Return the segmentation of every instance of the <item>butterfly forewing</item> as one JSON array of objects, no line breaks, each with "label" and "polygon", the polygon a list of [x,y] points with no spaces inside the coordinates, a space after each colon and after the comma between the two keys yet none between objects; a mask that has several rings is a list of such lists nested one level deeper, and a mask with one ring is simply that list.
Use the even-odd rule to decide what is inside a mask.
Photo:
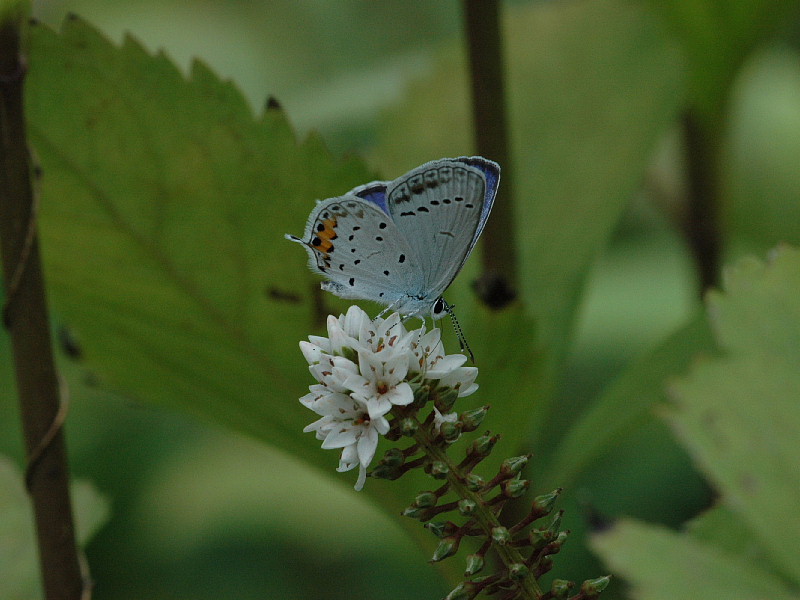
[{"label": "butterfly forewing", "polygon": [[488,214],[487,198],[493,199],[494,192],[487,196],[486,176],[480,169],[458,159],[443,159],[423,165],[390,183],[387,189],[387,202],[389,210],[401,234],[408,240],[412,240],[416,260],[422,268],[418,275],[426,296],[435,298],[441,295],[459,272],[472,249]]}]

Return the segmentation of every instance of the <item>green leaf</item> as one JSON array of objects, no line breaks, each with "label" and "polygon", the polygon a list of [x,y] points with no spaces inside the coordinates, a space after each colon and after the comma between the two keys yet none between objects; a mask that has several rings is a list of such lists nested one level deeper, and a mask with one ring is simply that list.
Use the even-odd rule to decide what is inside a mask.
[{"label": "green leaf", "polygon": [[752,600],[756,598],[768,598],[772,600],[798,600],[780,579],[760,568],[757,563],[742,555],[727,554],[712,546],[695,541],[690,536],[659,527],[624,519],[607,532],[596,535],[593,541],[594,548],[603,555],[612,571],[624,577],[632,586],[631,596],[636,599],[657,600],[673,600],[677,598],[702,598],[706,600]]},{"label": "green leaf", "polygon": [[708,304],[717,339],[727,354],[725,358],[698,364],[687,378],[674,384],[672,392],[676,407],[670,411],[670,421],[700,468],[721,492],[723,503],[743,520],[777,567],[796,582],[800,582],[800,556],[796,551],[796,543],[800,536],[800,517],[795,509],[800,503],[800,447],[797,443],[797,433],[800,429],[800,371],[797,367],[800,362],[800,251],[782,246],[767,264],[753,259],[744,259],[725,273],[725,292],[709,295]]},{"label": "green leaf", "polygon": [[592,403],[591,408],[575,421],[552,452],[552,459],[542,477],[543,488],[558,486],[572,487],[579,476],[615,448],[624,444],[643,427],[657,418],[654,409],[666,399],[664,387],[665,381],[686,369],[697,352],[714,350],[707,320],[704,315],[697,314],[688,324],[672,335],[654,350],[636,361]]},{"label": "green leaf", "polygon": [[302,454],[314,464],[332,466],[334,458],[316,450],[317,441],[300,433],[310,417],[296,399],[305,392],[308,376],[296,343],[314,331],[325,312],[317,280],[307,271],[305,252],[282,239],[285,232],[300,233],[315,198],[339,194],[371,177],[361,162],[333,160],[316,137],[299,144],[280,110],[270,110],[255,119],[238,90],[196,62],[187,81],[164,55],[151,56],[129,37],[117,48],[80,19],[67,20],[60,35],[43,26],[33,28],[27,102],[31,139],[43,167],[41,232],[47,278],[54,304],[83,347],[86,363],[108,384],[146,401],[179,407]]},{"label": "green leaf", "polygon": [[716,117],[727,98],[729,90],[735,76],[745,59],[754,48],[774,34],[776,29],[798,6],[797,0],[739,0],[732,2],[725,0],[650,0],[650,4],[663,14],[680,41],[686,60],[688,94],[690,103],[705,116]]},{"label": "green leaf", "polygon": [[[785,246],[777,249],[766,264],[748,257],[724,272],[724,291],[710,293],[707,302],[710,321],[720,353],[697,360],[688,375],[670,385],[672,404],[664,412],[676,435],[720,495],[720,506],[692,525],[691,533],[680,535],[641,524],[624,523],[597,537],[595,546],[608,564],[633,582],[639,590],[638,598],[657,599],[689,594],[709,598],[791,597],[783,577],[796,589],[800,580],[800,557],[796,550],[800,532],[800,468],[800,446],[796,443],[800,424],[800,371],[796,368],[800,361],[800,251]],[[700,572],[703,578],[685,579]]]},{"label": "green leaf", "polygon": [[[41,590],[34,522],[29,499],[23,485],[23,475],[12,461],[0,455],[0,572],[4,573],[0,580],[0,597],[27,600],[41,597]],[[83,547],[95,532],[105,523],[109,515],[109,503],[87,481],[74,481],[71,487],[78,543]]]}]

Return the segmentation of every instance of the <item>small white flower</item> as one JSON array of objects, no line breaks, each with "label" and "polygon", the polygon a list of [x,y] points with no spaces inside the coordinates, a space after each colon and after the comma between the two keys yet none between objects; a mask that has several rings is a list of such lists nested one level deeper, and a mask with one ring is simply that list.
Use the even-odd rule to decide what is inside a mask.
[{"label": "small white flower", "polygon": [[[314,432],[324,448],[342,450],[338,471],[347,471],[359,466],[359,476],[355,488],[362,489],[370,462],[374,457],[380,436],[388,433],[389,423],[385,416],[395,406],[407,406],[414,401],[414,393],[409,381],[422,378],[441,387],[456,389],[460,397],[476,391],[477,368],[462,366],[467,359],[463,354],[447,355],[442,345],[439,328],[426,333],[425,327],[409,332],[396,312],[385,319],[370,320],[364,311],[353,305],[344,315],[327,319],[328,337],[310,336],[308,341],[300,342],[300,348],[317,383],[299,401],[322,417],[305,428],[305,432]],[[435,409],[434,421],[438,429],[445,422],[456,422],[456,413],[442,414]]]},{"label": "small white flower", "polygon": [[312,392],[300,399],[302,403],[322,417],[304,428],[304,432],[315,432],[317,439],[323,440],[322,449],[342,449],[338,471],[343,472],[359,466],[359,475],[355,488],[358,492],[362,489],[366,478],[367,468],[374,457],[379,437],[389,431],[389,422],[382,416],[370,417],[366,405],[345,394],[330,391],[326,386],[312,386]]},{"label": "small white flower", "polygon": [[449,387],[455,389],[458,393],[458,397],[465,397],[475,392],[479,388],[478,384],[474,383],[479,370],[475,367],[458,367],[439,379],[439,385]]},{"label": "small white flower", "polygon": [[359,373],[349,373],[344,385],[352,391],[351,395],[366,404],[371,416],[384,415],[391,409],[392,405],[404,406],[414,401],[413,392],[410,385],[404,380],[408,370],[408,357],[403,354],[396,354],[384,362],[365,351],[360,351],[358,355],[359,359]]}]

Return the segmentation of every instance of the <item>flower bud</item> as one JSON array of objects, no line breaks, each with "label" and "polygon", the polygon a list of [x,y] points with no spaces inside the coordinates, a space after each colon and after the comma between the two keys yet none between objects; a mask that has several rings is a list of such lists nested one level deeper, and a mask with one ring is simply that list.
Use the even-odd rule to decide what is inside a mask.
[{"label": "flower bud", "polygon": [[530,481],[521,479],[515,478],[507,481],[502,484],[502,490],[504,495],[511,498],[515,498],[524,495],[530,486]]},{"label": "flower bud", "polygon": [[609,585],[612,576],[604,576],[599,578],[584,581],[581,587],[581,592],[587,600],[598,597],[603,590]]},{"label": "flower bud", "polygon": [[402,465],[405,461],[405,456],[399,448],[391,448],[385,452],[383,457],[379,463],[391,467],[397,467]]},{"label": "flower bud", "polygon": [[419,426],[418,422],[414,418],[410,417],[406,417],[401,419],[399,427],[400,432],[405,436],[409,437],[413,437],[417,433]]},{"label": "flower bud", "polygon": [[450,443],[457,441],[461,434],[461,424],[457,422],[450,422],[444,421],[440,427],[440,432],[445,442]]},{"label": "flower bud", "polygon": [[467,452],[467,456],[476,456],[480,458],[484,458],[490,454],[494,446],[498,440],[500,436],[493,436],[487,433],[473,441],[473,443]]},{"label": "flower bud", "polygon": [[450,470],[447,464],[441,461],[432,461],[430,464],[430,468],[429,473],[433,478],[438,479],[445,479]]},{"label": "flower bud", "polygon": [[555,538],[555,534],[547,529],[531,529],[528,534],[528,539],[534,551],[537,551],[543,548],[551,541]]},{"label": "flower bud", "polygon": [[463,516],[468,516],[474,513],[474,512],[477,507],[477,503],[470,499],[465,498],[458,501],[458,507],[459,513]]},{"label": "flower bud", "polygon": [[462,413],[459,420],[462,424],[464,432],[470,432],[476,430],[481,424],[488,412],[489,406],[484,406]]},{"label": "flower bud", "polygon": [[431,387],[427,384],[417,386],[412,386],[414,399],[414,405],[421,408],[425,405],[430,397]]},{"label": "flower bud", "polygon": [[556,534],[560,529],[561,523],[564,512],[563,510],[559,510],[556,514],[547,529]]},{"label": "flower bud", "polygon": [[560,488],[549,493],[538,496],[533,500],[531,512],[534,514],[534,518],[540,518],[549,514],[552,510],[563,488]]},{"label": "flower bud", "polygon": [[412,505],[403,510],[402,514],[400,515],[419,520],[424,520],[430,516],[430,512],[429,508],[424,508],[416,507]]},{"label": "flower bud", "polygon": [[529,461],[530,455],[519,456],[505,459],[501,465],[500,472],[508,476],[514,476],[520,473]]},{"label": "flower bud", "polygon": [[452,535],[458,528],[457,528],[456,524],[451,521],[446,521],[442,522],[430,522],[425,524],[424,527],[433,533],[436,537],[441,538]]},{"label": "flower bud", "polygon": [[475,492],[480,491],[485,485],[485,480],[481,476],[471,473],[466,476],[465,481],[467,487],[470,491]]},{"label": "flower bud", "polygon": [[465,577],[470,577],[481,571],[484,567],[485,561],[483,556],[479,554],[469,554],[466,559],[467,565],[464,573]]},{"label": "flower bud", "polygon": [[431,562],[438,562],[456,553],[459,545],[459,539],[453,536],[449,536],[442,539],[434,552]]},{"label": "flower bud", "polygon": [[400,468],[391,466],[384,464],[379,464],[370,472],[370,476],[378,479],[395,480],[399,478],[405,471]]},{"label": "flower bud", "polygon": [[507,528],[502,526],[492,528],[491,533],[492,538],[495,543],[501,546],[505,545],[511,541],[511,536]]},{"label": "flower bud", "polygon": [[434,506],[437,504],[438,498],[435,493],[429,491],[425,491],[419,493],[416,497],[412,505],[413,506],[419,508],[429,508]]},{"label": "flower bud", "polygon": [[462,582],[447,595],[443,600],[471,600],[476,597],[480,591],[480,587],[471,582]]},{"label": "flower bud", "polygon": [[561,599],[566,598],[570,591],[573,586],[574,588],[574,583],[570,581],[561,579],[554,579],[552,583],[550,593],[553,599]]},{"label": "flower bud", "polygon": [[513,563],[509,565],[508,572],[509,578],[513,581],[520,581],[524,579],[529,576],[530,572],[527,566],[523,563]]},{"label": "flower bud", "polygon": [[441,387],[436,389],[437,395],[435,403],[436,408],[442,413],[445,414],[451,412],[453,406],[458,397],[458,391],[452,388],[446,387]]}]

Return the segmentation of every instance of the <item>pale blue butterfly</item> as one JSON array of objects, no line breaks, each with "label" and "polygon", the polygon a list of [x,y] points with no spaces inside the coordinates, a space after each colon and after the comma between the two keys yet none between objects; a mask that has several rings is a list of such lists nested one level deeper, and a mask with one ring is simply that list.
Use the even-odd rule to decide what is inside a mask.
[{"label": "pale blue butterfly", "polygon": [[311,269],[327,277],[320,287],[342,298],[371,300],[388,306],[385,311],[394,310],[408,317],[439,318],[452,310],[441,296],[459,273],[481,234],[491,211],[500,179],[500,166],[494,162],[479,156],[432,160],[392,181],[376,181],[356,188],[342,196],[319,201],[309,217],[303,238],[286,234],[287,239],[304,244],[309,254]]}]

